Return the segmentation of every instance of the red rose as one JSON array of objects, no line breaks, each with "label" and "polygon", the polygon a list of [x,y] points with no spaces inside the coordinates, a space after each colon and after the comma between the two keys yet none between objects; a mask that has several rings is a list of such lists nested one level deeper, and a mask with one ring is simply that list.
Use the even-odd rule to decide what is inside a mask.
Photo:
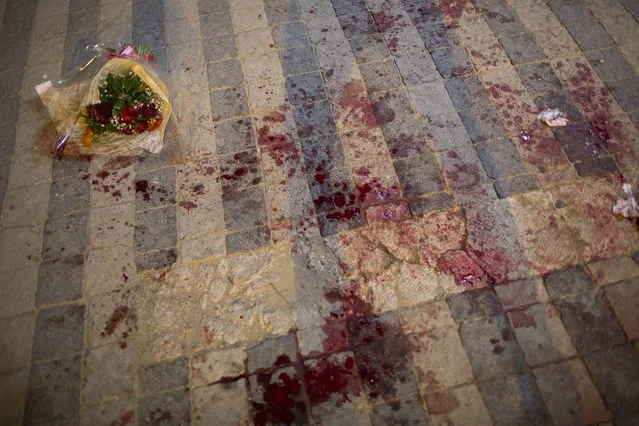
[{"label": "red rose", "polygon": [[149,124],[145,121],[142,121],[138,123],[135,130],[136,133],[143,133],[147,128],[147,124]]},{"label": "red rose", "polygon": [[145,118],[150,120],[151,119],[155,118],[158,114],[157,107],[152,104],[148,104],[150,105],[146,105],[142,106],[141,110],[142,114]]},{"label": "red rose", "polygon": [[122,111],[120,115],[120,118],[126,123],[130,123],[140,115],[139,111],[125,104],[122,109]]}]

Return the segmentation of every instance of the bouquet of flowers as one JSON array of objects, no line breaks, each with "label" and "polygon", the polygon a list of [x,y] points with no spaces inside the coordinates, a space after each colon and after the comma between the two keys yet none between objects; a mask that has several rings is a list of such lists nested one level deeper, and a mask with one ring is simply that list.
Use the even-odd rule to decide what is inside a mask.
[{"label": "bouquet of flowers", "polygon": [[[97,71],[90,81],[84,78],[61,81],[55,85],[49,81],[35,87],[48,110],[60,137],[54,148],[55,155],[134,155],[144,150],[154,153],[161,151],[165,131],[171,112],[168,90],[148,60],[154,59],[151,54],[143,49],[127,45],[118,53],[108,49],[104,55],[96,55],[79,73],[85,77],[92,74],[85,68],[92,65]],[[99,69],[94,62],[100,64]]]}]

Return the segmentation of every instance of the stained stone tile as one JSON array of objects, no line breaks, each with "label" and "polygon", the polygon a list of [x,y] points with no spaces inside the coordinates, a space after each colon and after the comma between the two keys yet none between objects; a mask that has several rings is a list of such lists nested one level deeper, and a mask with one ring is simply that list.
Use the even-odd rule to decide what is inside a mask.
[{"label": "stained stone tile", "polygon": [[137,174],[135,181],[136,199],[136,210],[143,210],[151,208],[175,203],[176,195],[176,172],[174,168],[165,168],[161,169]]},{"label": "stained stone tile", "polygon": [[550,296],[555,299],[565,295],[579,293],[595,289],[595,285],[591,278],[583,267],[579,266],[563,270],[549,273],[544,279],[546,287]]},{"label": "stained stone tile", "polygon": [[242,67],[239,61],[232,59],[209,63],[207,68],[208,72],[210,88],[215,89],[223,87],[232,86],[243,83],[244,81],[244,76]]},{"label": "stained stone tile", "polygon": [[614,159],[610,157],[600,157],[585,160],[580,162],[574,163],[574,166],[579,176],[584,177],[595,176],[599,176],[611,173],[618,174],[619,169]]},{"label": "stained stone tile", "polygon": [[[214,424],[222,426],[231,426],[249,423],[249,409],[246,379],[241,379],[235,382],[197,388],[193,390],[193,412],[195,416],[194,425],[204,426]],[[223,411],[224,415],[222,419],[220,415]]]},{"label": "stained stone tile", "polygon": [[243,118],[233,119],[215,124],[215,131],[218,154],[222,155],[245,150],[246,149],[255,147],[255,141],[252,124],[249,117]]},{"label": "stained stone tile", "polygon": [[236,377],[244,374],[246,369],[245,365],[247,357],[247,353],[243,347],[235,347],[231,348],[218,349],[210,352],[202,353],[193,356],[191,362],[191,379],[193,386],[198,386],[212,384],[226,377]]},{"label": "stained stone tile", "polygon": [[301,47],[291,48],[281,51],[279,54],[284,74],[286,76],[301,74],[317,70],[318,66],[314,53],[310,46],[299,46]]},{"label": "stained stone tile", "polygon": [[178,223],[179,239],[188,238],[200,234],[214,234],[224,231],[224,219],[222,216],[222,200],[220,199],[218,189],[214,188],[215,195],[202,197],[191,197],[180,202],[178,217]]},{"label": "stained stone tile", "polygon": [[514,144],[509,141],[497,141],[495,142],[487,142],[479,144],[476,147],[479,156],[488,177],[496,179],[526,173],[527,169]]},{"label": "stained stone tile", "polygon": [[29,375],[29,371],[25,368],[9,373],[0,376],[0,404],[3,408],[0,414],[0,423],[5,424],[23,424],[23,420],[26,400]]},{"label": "stained stone tile", "polygon": [[231,155],[219,156],[222,189],[223,193],[231,192],[246,187],[256,185],[261,183],[261,171],[259,159],[256,150],[250,150],[235,153]]},{"label": "stained stone tile", "polygon": [[449,78],[473,73],[474,69],[464,48],[459,46],[454,46],[454,47],[436,50],[430,54],[441,76],[445,79],[449,79]]},{"label": "stained stone tile", "polygon": [[555,301],[556,306],[560,309],[562,319],[569,334],[572,338],[578,351],[583,354],[624,342],[626,337],[618,325],[610,308],[601,291],[595,291],[568,296]]},{"label": "stained stone tile", "polygon": [[613,45],[613,41],[601,25],[601,24],[591,17],[580,22],[566,23],[566,28],[572,37],[577,43],[581,49],[585,51],[603,48]]},{"label": "stained stone tile", "polygon": [[10,317],[33,310],[36,291],[38,284],[38,269],[34,267],[29,268],[0,273],[0,280],[3,284],[0,288],[0,317]]},{"label": "stained stone tile", "polygon": [[88,350],[84,360],[84,378],[82,388],[82,398],[85,402],[94,401],[101,401],[107,398],[116,396],[125,397],[135,392],[135,376],[138,366],[138,355],[135,341],[126,343],[114,343]]},{"label": "stained stone tile", "polygon": [[266,206],[262,187],[256,187],[241,191],[225,194],[223,197],[223,203],[225,214],[226,227],[230,230],[236,230],[265,224],[267,218],[266,211]]},{"label": "stained stone tile", "polygon": [[191,420],[190,413],[191,409],[188,389],[181,389],[140,399],[138,405],[139,424],[144,425],[153,425],[162,424],[165,419],[170,419],[170,424],[178,426],[185,426],[190,424]]},{"label": "stained stone tile", "polygon": [[427,420],[422,401],[419,395],[414,395],[394,401],[385,402],[375,406],[371,410],[371,421],[373,426],[382,426],[392,424],[414,424],[416,425],[427,424]]},{"label": "stained stone tile", "polygon": [[135,255],[132,247],[124,246],[113,246],[111,247],[88,250],[85,269],[85,282],[86,280],[85,295],[89,297],[100,293],[104,293],[124,287],[130,278],[134,276],[135,266]]},{"label": "stained stone tile", "polygon": [[537,379],[537,384],[555,424],[594,424],[609,420],[611,416],[604,406],[601,396],[592,382],[584,365],[580,360],[575,359],[535,369],[534,373]]},{"label": "stained stone tile", "polygon": [[631,111],[639,109],[639,96],[637,93],[639,90],[639,76],[634,76],[625,80],[617,80],[613,82],[608,82],[607,85],[615,98],[621,106],[623,108],[627,111]]},{"label": "stained stone tile", "polygon": [[299,106],[306,104],[310,104],[316,101],[320,101],[326,99],[326,95],[324,89],[324,83],[319,73],[313,73],[302,75],[294,76],[286,78],[286,87],[289,101],[294,105]]},{"label": "stained stone tile", "polygon": [[184,386],[188,385],[189,375],[189,367],[187,358],[179,358],[169,361],[164,361],[157,364],[142,366],[139,372],[139,381],[142,394],[150,394],[159,392],[168,389]]},{"label": "stained stone tile", "polygon": [[624,256],[619,256],[593,262],[587,265],[587,268],[599,285],[603,286],[639,276],[639,266],[630,257]]},{"label": "stained stone tile", "polygon": [[271,1],[265,2],[265,8],[268,21],[271,26],[281,22],[296,21],[300,19],[300,14],[297,2],[290,0],[279,0],[275,1]]},{"label": "stained stone tile", "polygon": [[86,245],[87,231],[87,213],[79,213],[58,218],[50,219],[45,223],[44,232],[44,240],[42,252],[43,259],[53,259],[63,257],[68,257],[84,253]]},{"label": "stained stone tile", "polygon": [[30,373],[25,416],[25,421],[33,423],[49,420],[60,420],[72,418],[80,411],[81,357],[75,356],[69,358],[43,363],[38,363],[33,365]]},{"label": "stained stone tile", "polygon": [[231,34],[216,36],[214,39],[203,42],[203,48],[205,60],[208,62],[237,57],[237,51],[235,37]]},{"label": "stained stone tile", "polygon": [[430,23],[417,25],[416,27],[424,42],[426,49],[430,51],[437,49],[454,45],[457,41],[454,30],[450,25],[443,22],[438,22],[436,23]]},{"label": "stained stone tile", "polygon": [[568,91],[562,88],[547,92],[544,94],[536,96],[534,100],[535,103],[540,110],[547,108],[556,108],[567,114],[570,122],[578,122],[583,121],[582,114],[573,102]]},{"label": "stained stone tile", "polygon": [[630,65],[619,51],[617,47],[613,47],[609,49],[599,50],[585,54],[592,67],[603,81],[606,82],[622,79],[629,78],[634,75],[634,71]]},{"label": "stained stone tile", "polygon": [[214,13],[221,12],[229,10],[229,0],[200,0],[198,3],[198,10],[200,14]]},{"label": "stained stone tile", "polygon": [[32,345],[32,335],[34,327],[34,316],[32,312],[0,320],[0,371],[3,372],[16,369],[30,365]]},{"label": "stained stone tile", "polygon": [[425,53],[397,57],[395,60],[398,68],[403,80],[406,85],[416,85],[433,81],[439,79],[440,77],[434,62],[430,55]]},{"label": "stained stone tile", "polygon": [[64,305],[64,306],[42,309],[38,315],[34,337],[32,356],[34,360],[43,360],[71,355],[82,350],[84,343],[85,305]]},{"label": "stained stone tile", "polygon": [[449,297],[447,301],[450,307],[452,315],[457,322],[462,322],[471,319],[494,316],[502,312],[501,304],[494,291],[490,289],[477,289],[479,290],[468,291]]},{"label": "stained stone tile", "polygon": [[412,197],[439,191],[443,189],[443,181],[441,177],[438,165],[433,155],[422,155],[394,161],[395,170],[399,179],[402,193],[406,197]]},{"label": "stained stone tile", "polygon": [[412,114],[403,118],[397,117],[390,123],[382,126],[382,130],[390,153],[392,158],[397,159],[423,153],[429,150],[424,131],[422,127]]},{"label": "stained stone tile", "polygon": [[417,216],[436,210],[445,210],[451,208],[453,205],[453,198],[450,194],[443,192],[439,192],[428,196],[410,200],[409,205],[412,215]]},{"label": "stained stone tile", "polygon": [[471,140],[476,143],[492,139],[503,138],[508,138],[508,134],[504,127],[495,107],[489,102],[474,105],[469,109],[459,112],[460,118]]},{"label": "stained stone tile", "polygon": [[43,261],[40,266],[38,277],[38,288],[36,294],[36,306],[48,304],[55,304],[66,301],[71,301],[76,300],[82,297],[84,266],[84,255],[74,255],[76,256]]},{"label": "stained stone tile", "polygon": [[467,75],[469,76],[456,77],[445,80],[444,83],[453,104],[457,110],[463,110],[468,109],[477,104],[486,105],[491,102],[477,75]]},{"label": "stained stone tile", "polygon": [[230,88],[212,91],[210,95],[211,97],[211,104],[213,115],[213,119],[214,121],[230,118],[236,116],[245,116],[249,114],[248,101],[246,90],[242,85]]},{"label": "stained stone tile", "polygon": [[82,407],[80,417],[80,426],[90,426],[98,424],[118,424],[122,425],[135,424],[135,411],[136,413],[135,401],[126,400],[120,401],[111,401],[104,404],[92,406],[86,406]]},{"label": "stained stone tile", "polygon": [[[272,424],[277,423],[279,418],[283,417],[290,420],[291,423],[300,424],[306,424],[309,422],[308,415],[308,409],[304,401],[306,399],[302,388],[300,372],[295,368],[291,366],[276,371],[272,373],[264,373],[257,375],[253,375],[249,377],[249,384],[253,418],[254,423],[259,424]],[[283,406],[276,401],[272,400],[269,389],[281,389],[282,394],[286,395],[287,404]]]},{"label": "stained stone tile", "polygon": [[514,64],[518,64],[530,62],[543,59],[545,56],[538,47],[532,36],[528,33],[501,37],[499,40],[502,46]]},{"label": "stained stone tile", "polygon": [[173,205],[162,209],[144,211],[136,213],[135,224],[135,248],[139,251],[145,251],[176,246],[177,242],[177,232],[176,209]]},{"label": "stained stone tile", "polygon": [[500,285],[493,287],[501,303],[505,310],[509,310],[515,308],[520,308],[534,304],[548,301],[548,295],[541,279],[532,278],[510,282],[505,285]]},{"label": "stained stone tile", "polygon": [[463,343],[476,376],[480,378],[487,378],[498,374],[510,372],[524,368],[525,362],[515,339],[515,334],[505,316],[500,315],[494,317],[484,318],[473,321],[464,322],[461,326],[460,331]]},{"label": "stained stone tile", "polygon": [[363,64],[360,67],[360,71],[364,80],[367,90],[370,93],[388,89],[400,86],[402,82],[399,75],[394,61],[390,60],[389,61],[385,61]]},{"label": "stained stone tile", "polygon": [[279,24],[273,28],[273,37],[276,47],[281,48],[288,48],[306,45],[310,43],[304,24],[300,22],[288,22],[290,23]]},{"label": "stained stone tile", "polygon": [[57,181],[51,185],[49,200],[49,216],[53,217],[77,211],[87,211],[90,205],[91,186],[87,175],[83,178],[75,178]]},{"label": "stained stone tile", "polygon": [[228,253],[231,253],[239,251],[248,251],[267,246],[271,244],[271,234],[269,228],[266,226],[258,226],[260,227],[245,230],[229,234],[226,235],[226,245]]},{"label": "stained stone tile", "polygon": [[532,175],[524,175],[504,179],[495,182],[494,185],[499,198],[507,198],[519,194],[524,193],[538,189],[537,183],[535,177]]},{"label": "stained stone tile", "polygon": [[471,417],[474,425],[492,425],[489,415],[481,395],[476,385],[472,385],[464,386],[439,392],[431,393],[424,396],[424,400],[427,406],[427,410],[430,416],[431,424],[436,425],[465,424]]},{"label": "stained stone tile", "polygon": [[[492,417],[495,425],[533,424],[538,425],[553,425],[552,421],[531,376],[524,374],[522,375],[508,376],[489,382],[480,384],[479,386],[488,410]],[[508,407],[507,411],[504,407]]]},{"label": "stained stone tile", "polygon": [[386,313],[368,315],[356,318],[351,318],[347,320],[347,328],[350,342],[352,347],[371,343],[383,337],[393,337],[401,333],[398,316],[393,312],[384,312]]},{"label": "stained stone tile", "polygon": [[621,282],[615,285],[606,287],[605,291],[606,295],[612,306],[614,311],[629,339],[636,339],[639,335],[639,316],[636,309],[634,309],[634,304],[639,294],[639,279],[634,279]]},{"label": "stained stone tile", "polygon": [[[91,210],[89,223],[88,238],[89,244],[94,247],[105,246],[116,244],[130,244],[134,233],[134,221],[136,218],[135,207],[133,203],[127,203],[107,207],[95,208]],[[138,213],[138,218],[149,214],[143,213]]]},{"label": "stained stone tile", "polygon": [[390,58],[391,56],[385,41],[381,34],[373,34],[369,35],[364,35],[355,37],[349,40],[353,54],[359,63],[378,61],[384,60]]},{"label": "stained stone tile", "polygon": [[473,380],[472,369],[458,333],[454,327],[442,327],[407,337],[420,385],[428,392],[455,386]]},{"label": "stained stone tile", "polygon": [[261,369],[270,369],[286,365],[297,362],[297,344],[294,334],[290,333],[276,338],[265,340],[254,346],[247,349],[247,354],[248,360],[247,367],[249,373],[257,371]]},{"label": "stained stone tile", "polygon": [[137,336],[139,327],[138,314],[139,310],[138,305],[142,292],[142,288],[131,284],[129,288],[96,295],[90,299],[88,308],[87,335],[87,343],[91,347],[118,342],[124,346],[128,345],[128,340]]},{"label": "stained stone tile", "polygon": [[158,269],[172,265],[177,261],[178,255],[176,249],[166,249],[158,251],[143,254],[136,256],[136,266],[138,272],[153,269]]}]

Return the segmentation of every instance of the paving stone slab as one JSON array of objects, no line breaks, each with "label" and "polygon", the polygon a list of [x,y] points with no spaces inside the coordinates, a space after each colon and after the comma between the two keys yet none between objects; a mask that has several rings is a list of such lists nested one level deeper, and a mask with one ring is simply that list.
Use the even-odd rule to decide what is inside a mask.
[{"label": "paving stone slab", "polygon": [[371,423],[375,426],[381,426],[391,424],[403,424],[426,425],[428,423],[422,400],[419,395],[413,395],[402,399],[385,402],[375,406],[371,410]]},{"label": "paving stone slab", "polygon": [[595,289],[595,284],[590,277],[587,272],[582,266],[575,267],[549,273],[544,279],[545,284],[549,294],[554,299],[560,298],[561,296],[583,292]]},{"label": "paving stone slab", "polygon": [[435,425],[458,424],[464,424],[469,418],[473,418],[473,424],[482,425],[492,425],[487,409],[481,394],[475,384],[440,391],[424,395],[424,400],[427,406],[431,424]]},{"label": "paving stone slab", "polygon": [[612,286],[606,287],[605,292],[607,298],[610,302],[614,311],[626,334],[630,340],[636,339],[639,335],[639,316],[637,312],[633,307],[639,293],[639,281],[636,277],[635,279],[621,282]]},{"label": "paving stone slab", "polygon": [[38,314],[34,338],[32,355],[34,360],[43,360],[62,357],[69,356],[81,351],[84,345],[85,305],[65,305],[64,306],[42,309]]},{"label": "paving stone slab", "polygon": [[66,301],[73,301],[81,298],[83,293],[83,279],[85,259],[83,255],[77,255],[70,258],[55,259],[41,262],[38,276],[38,288],[36,294],[36,305],[39,306],[49,304],[54,304]]},{"label": "paving stone slab", "polygon": [[174,360],[166,361],[156,364],[141,366],[139,370],[139,386],[143,394],[150,394],[159,392],[165,390],[185,386],[189,383],[189,366],[187,358],[182,357]]},{"label": "paving stone slab", "polygon": [[[247,386],[246,379],[241,379],[236,382],[211,386],[200,387],[193,390],[193,413],[195,417],[194,424],[203,426],[213,424],[224,426],[231,426],[239,424],[247,424],[249,421],[249,403],[246,390]],[[223,417],[220,413],[224,413]]]},{"label": "paving stone slab", "polygon": [[82,397],[85,402],[99,402],[111,397],[131,397],[135,391],[136,374],[139,356],[137,352],[136,342],[125,343],[114,343],[88,350],[84,359],[84,373],[82,387]]},{"label": "paving stone slab", "polygon": [[502,306],[495,292],[490,289],[476,289],[478,290],[468,291],[452,296],[447,300],[452,314],[454,318],[457,322],[462,322],[471,319],[494,316],[502,312]]},{"label": "paving stone slab", "polygon": [[138,419],[140,425],[152,425],[161,424],[167,422],[173,425],[185,426],[190,424],[191,420],[190,412],[191,408],[188,389],[177,390],[144,398],[138,401]]}]

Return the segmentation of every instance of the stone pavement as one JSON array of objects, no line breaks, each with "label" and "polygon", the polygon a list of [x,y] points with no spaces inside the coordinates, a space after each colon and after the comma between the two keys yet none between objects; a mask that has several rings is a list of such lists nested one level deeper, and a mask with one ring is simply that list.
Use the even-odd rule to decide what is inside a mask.
[{"label": "stone pavement", "polygon": [[[0,0],[0,88],[2,118],[0,136],[0,425],[241,425],[248,424],[403,425],[639,424],[639,237],[635,225],[610,212],[624,181],[636,183],[639,152],[639,1],[625,0]],[[150,45],[157,62],[187,95],[175,100],[176,115],[166,149],[157,156],[52,160],[34,149],[35,140],[56,138],[32,86],[86,63],[85,45],[125,40]],[[546,105],[568,112],[570,125],[551,129],[536,118]]]}]

